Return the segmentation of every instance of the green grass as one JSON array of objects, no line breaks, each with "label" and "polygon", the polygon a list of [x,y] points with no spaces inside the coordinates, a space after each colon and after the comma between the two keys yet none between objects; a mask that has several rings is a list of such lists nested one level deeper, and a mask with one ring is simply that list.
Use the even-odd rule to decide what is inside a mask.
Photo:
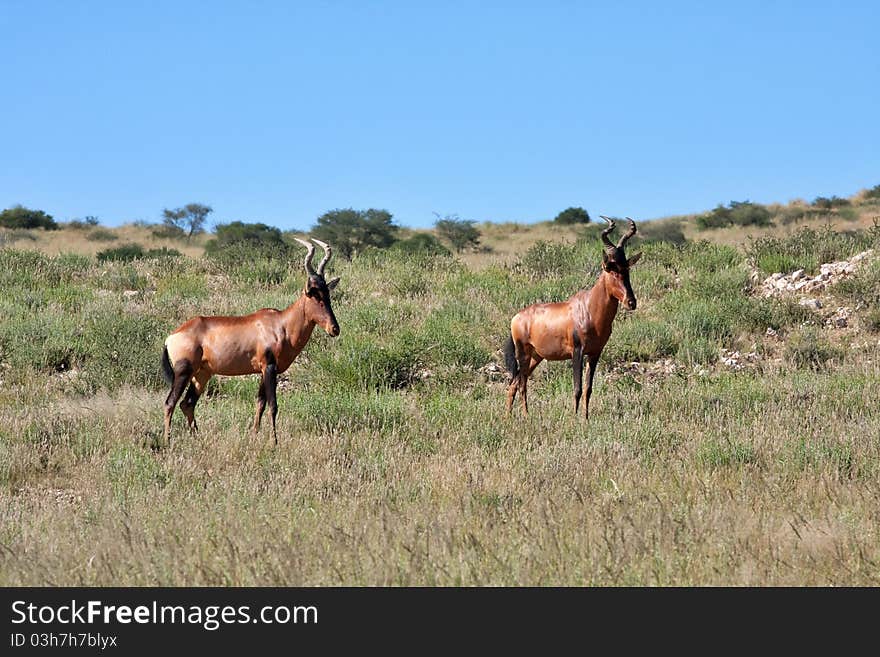
[{"label": "green grass", "polygon": [[[0,585],[879,585],[880,525],[875,508],[880,468],[880,348],[876,342],[876,263],[828,291],[853,311],[859,334],[831,329],[794,299],[769,301],[753,294],[748,273],[752,252],[708,243],[646,242],[643,259],[631,274],[639,310],[619,312],[595,380],[589,421],[574,415],[570,363],[542,363],[529,383],[530,417],[505,412],[506,380],[483,366],[499,363],[511,316],[527,303],[565,299],[595,281],[600,250],[593,236],[562,248],[542,244],[516,260],[473,269],[454,256],[376,252],[330,265],[342,279],[332,299],[343,333],[332,339],[319,329],[279,384],[278,447],[267,430],[251,435],[257,377],[215,378],[196,410],[202,432],[191,437],[178,411],[171,446],[160,446],[165,386],[158,369],[163,338],[192,315],[251,312],[261,306],[283,307],[298,298],[304,277],[297,265],[275,260],[233,261],[165,257],[119,262],[0,249],[0,526]],[[734,373],[717,360],[722,348],[760,351],[761,363]],[[621,366],[664,358],[678,365],[673,374],[639,373]],[[866,243],[836,236],[834,256]],[[781,249],[798,255],[805,237],[797,235]],[[767,338],[768,326],[783,337]]]}]

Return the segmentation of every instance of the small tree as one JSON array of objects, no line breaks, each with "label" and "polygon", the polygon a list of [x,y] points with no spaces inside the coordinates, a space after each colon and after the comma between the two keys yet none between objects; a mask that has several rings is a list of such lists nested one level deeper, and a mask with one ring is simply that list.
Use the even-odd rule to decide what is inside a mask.
[{"label": "small tree", "polygon": [[0,227],[11,228],[22,228],[26,229],[41,228],[48,230],[54,230],[58,229],[58,225],[51,216],[40,210],[35,210],[24,207],[21,205],[16,205],[11,208],[6,209],[0,212]]},{"label": "small tree", "polygon": [[581,207],[569,207],[561,212],[555,217],[554,221],[561,224],[584,224],[589,223],[591,219],[587,211]]},{"label": "small tree", "polygon": [[441,219],[439,214],[433,213],[438,219],[435,224],[435,228],[440,237],[448,241],[459,254],[462,251],[466,248],[475,248],[479,245],[480,231],[474,226],[475,222],[470,220],[462,220],[454,215],[445,217]]},{"label": "small tree", "polygon": [[195,234],[203,232],[207,216],[213,211],[212,207],[197,203],[190,203],[183,207],[172,210],[167,209],[163,209],[163,220],[166,226],[187,232],[187,238],[191,238]]},{"label": "small tree", "polygon": [[398,228],[392,221],[391,213],[379,209],[357,210],[348,208],[328,211],[319,217],[316,224],[310,231],[311,235],[328,243],[345,258],[350,259],[355,254],[368,247],[387,248],[397,241],[396,235]]}]

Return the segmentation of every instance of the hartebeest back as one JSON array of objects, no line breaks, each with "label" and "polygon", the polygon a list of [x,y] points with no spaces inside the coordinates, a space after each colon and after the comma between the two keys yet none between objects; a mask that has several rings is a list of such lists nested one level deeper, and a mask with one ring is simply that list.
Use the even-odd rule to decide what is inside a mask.
[{"label": "hartebeest back", "polygon": [[287,370],[309,340],[315,325],[320,325],[331,337],[339,336],[340,330],[331,306],[330,293],[340,281],[338,277],[325,282],[324,270],[332,254],[331,246],[316,239],[312,240],[324,249],[325,254],[316,271],[312,263],[315,245],[297,238],[308,250],[303,264],[308,277],[301,296],[283,311],[265,308],[246,316],[227,316],[195,317],[181,325],[165,341],[162,362],[166,378],[172,387],[165,403],[165,440],[170,440],[171,420],[175,405],[187,389],[180,406],[192,431],[198,430],[193,409],[212,375],[241,375],[258,373],[262,375],[258,391],[253,430],[258,431],[266,404],[270,408],[273,435],[277,444],[275,424],[277,409],[276,389],[277,375]]},{"label": "hartebeest back", "polygon": [[524,414],[528,414],[527,395],[527,381],[534,368],[543,360],[572,360],[574,387],[574,406],[577,413],[582,393],[582,377],[585,357],[589,365],[588,381],[585,402],[585,415],[589,418],[589,403],[596,366],[602,351],[611,334],[613,322],[621,302],[630,310],[636,309],[636,299],[631,287],[629,270],[643,254],[639,253],[627,260],[624,251],[625,244],[636,232],[635,222],[628,218],[630,229],[615,246],[607,236],[614,230],[615,222],[602,216],[610,225],[600,234],[604,247],[601,273],[595,285],[589,290],[581,290],[564,302],[534,304],[517,313],[511,320],[511,334],[505,349],[505,360],[512,378],[507,395],[507,410],[511,410],[517,391],[521,391],[521,401]]}]

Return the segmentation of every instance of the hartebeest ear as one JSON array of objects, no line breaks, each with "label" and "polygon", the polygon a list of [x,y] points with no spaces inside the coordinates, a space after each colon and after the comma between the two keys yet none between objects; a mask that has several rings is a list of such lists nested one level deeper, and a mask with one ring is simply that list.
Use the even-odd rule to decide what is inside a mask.
[{"label": "hartebeest ear", "polygon": [[635,265],[643,255],[643,252],[638,252],[630,258],[628,260],[628,266],[631,267]]},{"label": "hartebeest ear", "polygon": [[334,278],[327,282],[327,285],[328,289],[332,291],[332,290],[336,288],[336,287],[340,281],[340,277],[334,277]]}]

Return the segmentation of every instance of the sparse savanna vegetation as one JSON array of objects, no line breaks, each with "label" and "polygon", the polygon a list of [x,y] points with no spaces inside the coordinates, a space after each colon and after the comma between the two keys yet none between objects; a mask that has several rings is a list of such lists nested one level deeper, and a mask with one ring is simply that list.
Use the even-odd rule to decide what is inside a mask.
[{"label": "sparse savanna vegetation", "polygon": [[[205,236],[163,241],[148,226],[119,228],[121,246],[94,243],[81,235],[97,228],[64,228],[5,243],[0,262],[0,584],[101,585],[745,585],[880,585],[880,257],[866,258],[853,274],[826,288],[821,311],[800,304],[798,295],[761,296],[756,285],[767,273],[805,269],[880,247],[880,237],[869,221],[873,200],[866,194],[849,205],[862,214],[848,226],[784,225],[773,208],[769,222],[699,230],[693,217],[643,223],[627,249],[645,253],[631,274],[639,310],[620,312],[599,366],[588,423],[573,414],[570,363],[543,363],[532,377],[529,418],[505,414],[501,350],[514,312],[535,301],[561,300],[596,280],[600,260],[599,225],[477,225],[486,250],[455,256],[432,233],[401,233],[384,248],[364,238],[328,266],[342,281],[332,297],[342,334],[334,340],[319,330],[279,384],[278,447],[267,428],[256,438],[249,433],[257,382],[255,377],[215,378],[196,409],[202,433],[190,437],[177,413],[171,447],[161,444],[164,386],[159,367],[163,338],[193,315],[236,314],[291,304],[303,289],[302,250],[284,234],[232,224],[204,257]],[[324,218],[369,223],[385,236],[398,234],[388,213],[341,210]],[[44,241],[76,230],[79,253],[63,252]],[[829,325],[824,314],[844,305],[850,312],[847,326]],[[251,243],[277,246],[247,258]],[[750,354],[734,366],[721,355]]]}]

